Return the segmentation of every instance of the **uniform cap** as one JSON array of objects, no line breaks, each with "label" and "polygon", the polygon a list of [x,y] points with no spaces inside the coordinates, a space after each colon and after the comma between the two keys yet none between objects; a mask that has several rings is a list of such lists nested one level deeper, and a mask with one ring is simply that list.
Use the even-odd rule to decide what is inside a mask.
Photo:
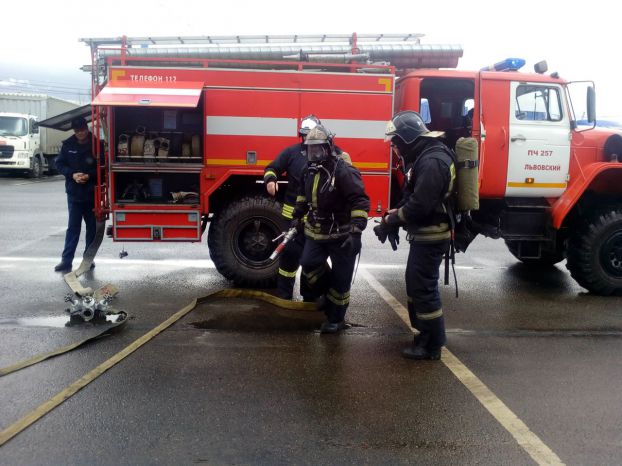
[{"label": "uniform cap", "polygon": [[86,122],[85,118],[81,117],[76,117],[71,120],[71,127],[73,130],[77,130],[81,129],[88,128],[87,122]]}]

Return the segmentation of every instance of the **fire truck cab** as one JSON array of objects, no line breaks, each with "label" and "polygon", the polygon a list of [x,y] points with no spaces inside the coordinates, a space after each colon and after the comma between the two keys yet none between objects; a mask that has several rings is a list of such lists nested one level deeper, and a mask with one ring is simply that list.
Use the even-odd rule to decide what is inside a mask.
[{"label": "fire truck cab", "polygon": [[[503,238],[510,252],[521,261],[531,266],[550,266],[567,258],[567,267],[576,281],[591,292],[606,295],[622,293],[622,167],[622,136],[615,131],[595,129],[594,87],[592,82],[567,82],[554,73],[546,76],[543,71],[531,73],[518,72],[515,59],[509,59],[501,71],[487,69],[475,72],[451,70],[416,70],[399,79],[396,88],[396,110],[420,110],[427,116],[429,129],[446,132],[446,143],[452,148],[459,137],[472,137],[478,141],[479,153],[478,179],[480,202],[479,209],[471,212],[469,227],[474,235],[480,233],[493,238]],[[591,126],[582,127],[576,122],[586,114]]]}]

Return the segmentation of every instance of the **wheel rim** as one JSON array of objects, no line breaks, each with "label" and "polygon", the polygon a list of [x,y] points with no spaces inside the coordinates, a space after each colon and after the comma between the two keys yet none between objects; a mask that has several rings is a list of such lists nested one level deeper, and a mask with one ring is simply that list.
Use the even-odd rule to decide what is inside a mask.
[{"label": "wheel rim", "polygon": [[606,270],[608,274],[618,278],[622,278],[622,232],[618,231],[612,235],[605,241],[601,250],[600,258],[602,266]]},{"label": "wheel rim", "polygon": [[232,244],[234,253],[239,260],[251,268],[263,268],[272,262],[269,257],[278,243],[272,243],[272,239],[280,234],[280,230],[277,224],[264,217],[253,217],[241,223],[236,230]]}]

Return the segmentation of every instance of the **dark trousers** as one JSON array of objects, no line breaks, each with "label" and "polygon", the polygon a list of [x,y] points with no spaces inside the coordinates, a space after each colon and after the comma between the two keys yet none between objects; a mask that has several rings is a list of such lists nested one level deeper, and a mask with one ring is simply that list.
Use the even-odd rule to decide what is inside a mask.
[{"label": "dark trousers", "polygon": [[77,202],[73,201],[68,198],[68,227],[66,232],[64,249],[62,255],[62,262],[70,264],[72,263],[79,240],[81,229],[82,220],[84,220],[86,227],[86,241],[85,252],[95,238],[96,228],[96,219],[93,211],[94,207],[94,202]]},{"label": "dark trousers", "polygon": [[[341,248],[343,240],[327,242],[319,242],[307,237],[301,260],[303,274],[307,277],[310,286],[316,296],[326,295],[326,306],[324,311],[329,321],[335,323],[343,321],[349,304],[350,290],[356,257]],[[326,263],[329,256],[331,260],[332,270]]]},{"label": "dark trousers", "polygon": [[[279,261],[279,267],[277,279],[277,285],[278,295],[285,299],[292,299],[296,274],[299,267],[302,254],[304,249],[305,241],[305,237],[304,233],[298,233],[294,238],[287,243],[280,256]],[[305,301],[313,300],[313,296],[307,281],[306,276],[302,275],[300,283],[300,293]]]},{"label": "dark trousers", "polygon": [[408,299],[408,309],[411,325],[421,333],[420,344],[434,351],[445,344],[445,331],[441,300],[438,287],[439,271],[443,258],[449,247],[449,241],[429,244],[411,242],[406,271],[406,288]]}]

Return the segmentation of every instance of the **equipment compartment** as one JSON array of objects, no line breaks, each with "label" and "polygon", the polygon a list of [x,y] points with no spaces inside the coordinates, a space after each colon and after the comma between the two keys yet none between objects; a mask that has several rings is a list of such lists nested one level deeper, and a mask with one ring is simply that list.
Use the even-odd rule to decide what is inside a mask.
[{"label": "equipment compartment", "polygon": [[200,190],[200,173],[173,173],[152,171],[136,172],[126,172],[120,171],[114,173],[114,191],[113,204],[189,204],[196,205],[200,204],[199,194]]},{"label": "equipment compartment", "polygon": [[203,127],[200,106],[196,109],[180,108],[152,108],[130,107],[117,107],[114,112],[115,119],[114,162],[119,163],[203,163],[202,149],[203,143],[202,139]]}]

